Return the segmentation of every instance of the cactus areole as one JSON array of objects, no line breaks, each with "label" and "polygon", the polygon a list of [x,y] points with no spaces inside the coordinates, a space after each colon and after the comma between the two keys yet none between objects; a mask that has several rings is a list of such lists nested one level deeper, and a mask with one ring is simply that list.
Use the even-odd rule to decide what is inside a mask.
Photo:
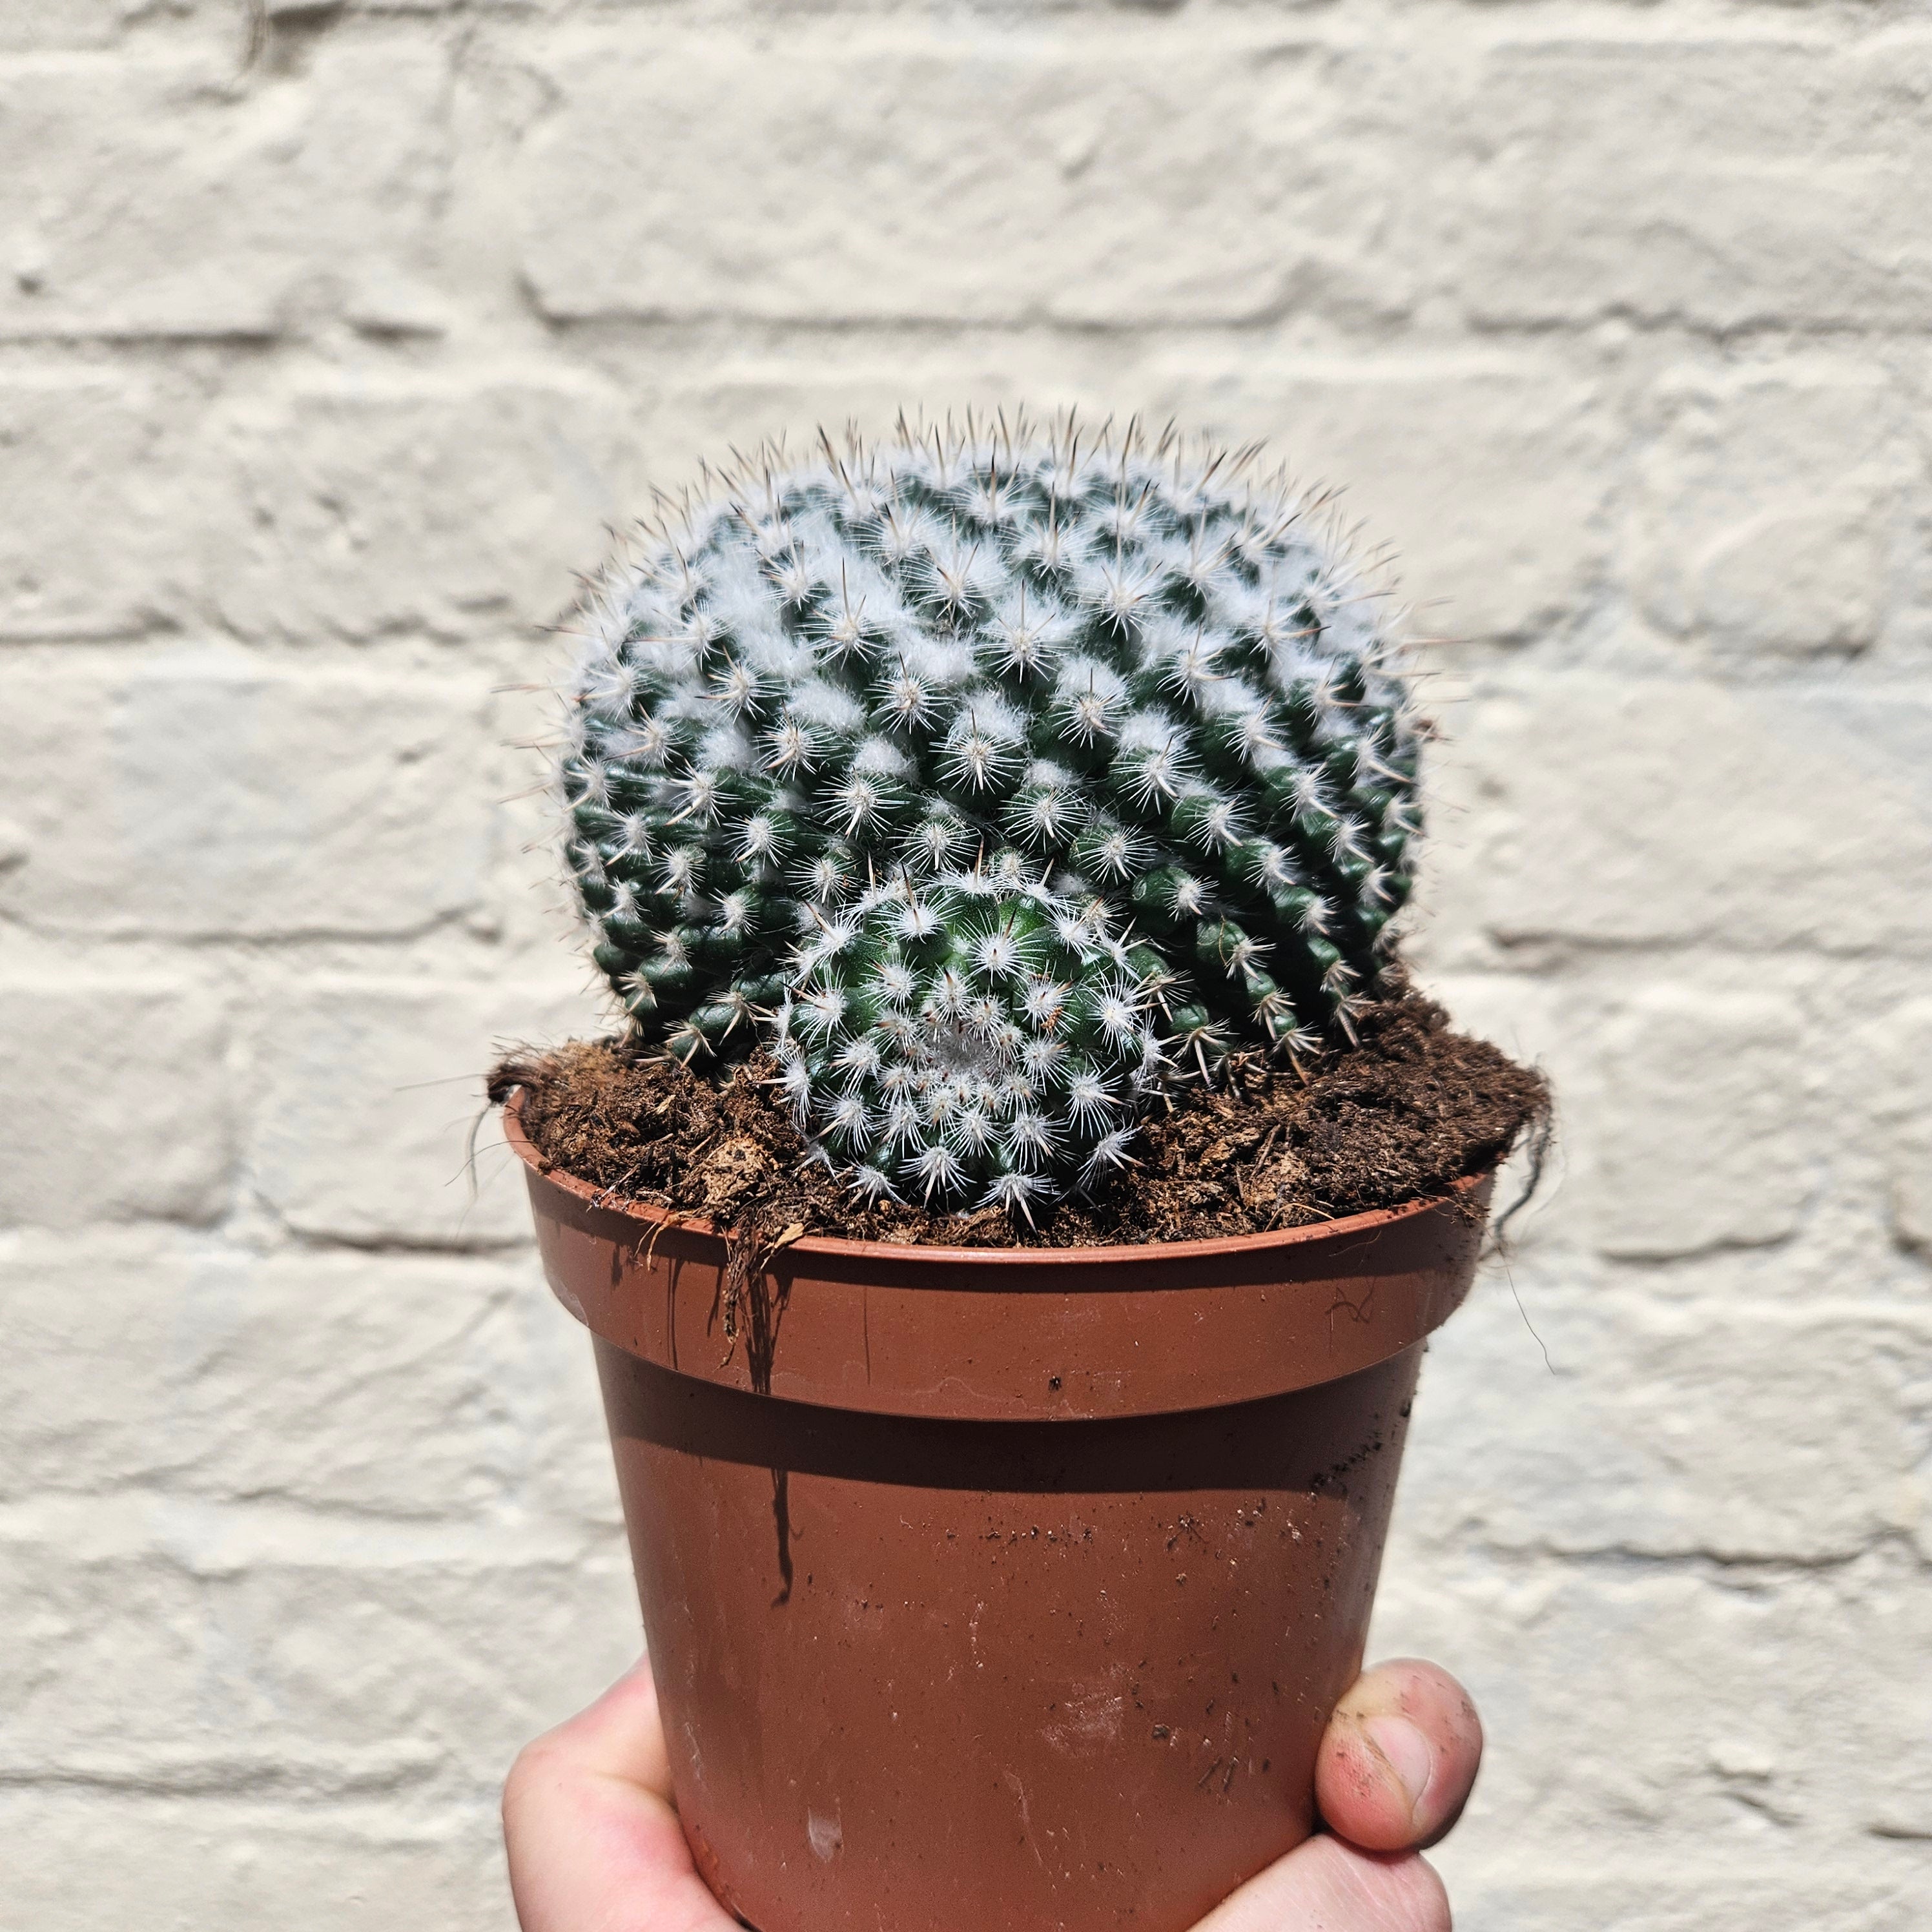
[{"label": "cactus areole", "polygon": [[1389,961],[1390,924],[1412,884],[1419,727],[1400,664],[1398,620],[1320,502],[1256,472],[1252,452],[1002,423],[835,444],[796,466],[771,452],[716,476],[590,586],[557,773],[574,890],[634,1036],[699,1068],[766,1049],[812,1151],[862,1196],[1026,1214],[1127,1161],[1141,1113],[1172,1082],[1208,1078],[1233,1050],[1301,1054],[1343,1036]]}]

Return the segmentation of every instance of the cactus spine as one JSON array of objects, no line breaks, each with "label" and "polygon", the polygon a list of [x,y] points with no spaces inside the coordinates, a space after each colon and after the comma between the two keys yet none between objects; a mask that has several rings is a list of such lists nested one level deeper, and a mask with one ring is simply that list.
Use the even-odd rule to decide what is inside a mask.
[{"label": "cactus spine", "polygon": [[1387,962],[1390,920],[1412,885],[1418,739],[1390,618],[1316,504],[1251,472],[1252,456],[1001,422],[825,446],[821,460],[793,468],[770,452],[728,472],[590,586],[559,768],[570,868],[604,970],[639,1036],[687,1061],[724,1061],[766,1044],[814,1150],[862,1192],[1024,1211],[1123,1160],[1148,1096],[1245,1044],[1297,1053],[1344,1030]]}]

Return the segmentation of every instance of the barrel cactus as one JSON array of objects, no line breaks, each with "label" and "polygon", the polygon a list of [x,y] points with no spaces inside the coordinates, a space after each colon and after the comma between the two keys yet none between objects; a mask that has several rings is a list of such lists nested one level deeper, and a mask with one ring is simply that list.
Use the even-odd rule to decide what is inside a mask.
[{"label": "barrel cactus", "polygon": [[1388,964],[1390,920],[1412,885],[1419,734],[1390,614],[1318,504],[1253,472],[1252,453],[1001,422],[844,442],[796,466],[770,451],[716,476],[589,586],[558,770],[575,890],[633,1035],[688,1063],[718,1066],[764,1046],[812,1149],[865,1196],[1031,1209],[1130,1159],[1134,1124],[1154,1096],[1243,1048],[1296,1055],[1343,1035]]}]

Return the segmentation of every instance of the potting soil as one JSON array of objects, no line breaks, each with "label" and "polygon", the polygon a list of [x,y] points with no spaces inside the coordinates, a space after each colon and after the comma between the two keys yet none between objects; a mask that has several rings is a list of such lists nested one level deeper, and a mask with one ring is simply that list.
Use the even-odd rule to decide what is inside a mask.
[{"label": "potting soil", "polygon": [[776,1067],[760,1054],[712,1079],[649,1051],[605,1040],[507,1057],[491,1072],[489,1094],[499,1103],[523,1088],[522,1127],[545,1161],[610,1192],[706,1222],[746,1249],[794,1233],[959,1247],[1132,1244],[1246,1234],[1326,1221],[1440,1193],[1450,1182],[1496,1165],[1527,1132],[1539,1154],[1550,1117],[1547,1082],[1487,1042],[1453,1031],[1441,1006],[1409,992],[1370,1008],[1357,1020],[1358,1040],[1292,1068],[1269,1065],[1260,1054],[1234,1056],[1215,1084],[1183,1085],[1154,1106],[1131,1151],[1135,1163],[1097,1184],[1090,1196],[1035,1210],[1035,1226],[1000,1208],[937,1214],[914,1203],[862,1205],[807,1150],[772,1084]]}]

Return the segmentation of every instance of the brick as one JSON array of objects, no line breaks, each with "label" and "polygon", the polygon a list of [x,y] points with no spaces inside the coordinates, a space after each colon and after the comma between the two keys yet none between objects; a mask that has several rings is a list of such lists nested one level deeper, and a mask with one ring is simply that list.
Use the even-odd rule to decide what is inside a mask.
[{"label": "brick", "polygon": [[202,503],[197,485],[182,482],[194,459],[168,424],[182,408],[138,372],[117,376],[14,380],[0,385],[0,463],[35,478],[35,488],[10,491],[6,518],[0,520],[0,635],[24,639],[104,636],[135,632],[178,616],[194,598],[194,571],[182,551],[183,508]]},{"label": "brick", "polygon": [[1147,406],[1150,416],[1207,422],[1236,445],[1261,436],[1298,476],[1344,489],[1340,506],[1347,522],[1362,521],[1364,543],[1390,546],[1403,594],[1426,604],[1415,627],[1424,633],[1513,639],[1539,635],[1575,613],[1604,566],[1606,503],[1617,467],[1612,427],[1594,388],[1553,368],[1384,362],[1354,368],[1191,350],[1163,362]]},{"label": "brick", "polygon": [[1918,1446],[1928,1397],[1904,1389],[1929,1339],[1923,1321],[1902,1313],[1794,1308],[1754,1290],[1754,1270],[1741,1262],[1706,1271],[1706,1292],[1672,1304],[1637,1303],[1625,1277],[1592,1278],[1575,1259],[1551,1258],[1514,1270],[1514,1289],[1492,1277],[1432,1345],[1418,1404],[1418,1432],[1404,1470],[1405,1508],[1442,1552],[1469,1542],[1497,1550],[1736,1563],[1836,1563],[1923,1524],[1932,1499]]},{"label": "brick", "polygon": [[1640,1565],[1510,1565],[1429,1557],[1426,1573],[1414,1562],[1399,1527],[1385,1569],[1369,1652],[1452,1658],[1482,1712],[1489,1745],[1482,1778],[1463,1823],[1432,1860],[1443,1867],[1459,1912],[1468,1922],[1516,1929],[1625,1925],[1690,1932],[1712,1923],[1712,1900],[1726,1901],[1718,1922],[1797,1929],[1852,1912],[1856,1922],[1907,1932],[1922,1882],[1924,1847],[1904,1834],[1924,1826],[1927,1787],[1915,1774],[1931,1704],[1917,1658],[1928,1639],[1928,1612],[1908,1563],[1874,1556],[1836,1571],[1721,1572]]},{"label": "brick", "polygon": [[344,670],[301,670],[256,664],[238,654],[181,651],[124,664],[96,658],[58,666],[22,656],[0,668],[0,742],[6,750],[4,813],[17,825],[27,856],[0,877],[0,909],[49,931],[174,936],[370,935],[420,931],[476,908],[486,886],[494,791],[484,689],[466,673],[416,676]]},{"label": "brick", "polygon": [[64,0],[58,7],[49,7],[41,0],[0,0],[0,52],[95,46],[106,44],[113,39],[132,6],[132,0]]},{"label": "brick", "polygon": [[1820,1836],[1768,1851],[1736,1841],[1772,1827],[1754,1818],[1755,1808],[1738,1804],[1730,1819],[1732,1840],[1719,1847],[1684,1850],[1665,1863],[1646,1840],[1634,1834],[1619,1840],[1625,1857],[1606,1860],[1600,1840],[1576,1837],[1537,1858],[1518,1849],[1472,1870],[1453,1839],[1430,1857],[1446,1879],[1457,1909],[1468,1921],[1508,1932],[1582,1932],[1605,1924],[1655,1932],[1702,1932],[1712,1924],[1712,1898],[1720,1895],[1735,1923],[1762,1932],[1798,1932],[1840,1918],[1874,1932],[1916,1932],[1915,1894],[1922,1885],[1922,1863],[1913,1846],[1888,1843],[1847,1859]]},{"label": "brick", "polygon": [[478,390],[392,387],[363,381],[236,408],[218,442],[237,499],[234,520],[210,529],[206,569],[224,619],[236,632],[251,636],[366,638],[416,626],[446,636],[553,621],[575,601],[575,574],[595,567],[610,547],[608,532],[643,510],[644,488],[634,470],[638,440],[622,434],[624,411],[616,397],[591,389],[508,383]]},{"label": "brick", "polygon": [[1100,34],[1024,34],[994,28],[937,41],[930,32],[881,28],[860,35],[800,26],[700,34],[659,27],[646,47],[630,34],[577,34],[539,64],[556,104],[529,140],[520,168],[524,273],[543,312],[560,320],[602,316],[1046,320],[1086,325],[1244,320],[1304,306],[1385,313],[1408,299],[1414,280],[1400,248],[1401,105],[1359,58],[1273,35],[1225,38],[1119,21]]},{"label": "brick", "polygon": [[1856,1041],[1862,1098],[1870,1107],[1878,1128],[1880,1173],[1891,1234],[1900,1247],[1921,1256],[1932,1256],[1932,998],[1908,998],[1881,1012],[1860,1028]]},{"label": "brick", "polygon": [[437,206],[446,160],[446,57],[434,46],[324,41],[298,74],[237,74],[235,49],[188,61],[156,56],[140,63],[83,56],[15,68],[4,80],[7,110],[0,120],[0,176],[34,184],[16,218],[11,274],[0,278],[0,337],[271,335],[310,312],[346,314],[375,328],[419,328],[436,266]]},{"label": "brick", "polygon": [[1806,1204],[1817,1124],[1807,1102],[1808,1078],[1814,1062],[1796,1000],[1779,992],[1708,992],[1666,985],[1642,988],[1620,1004],[1598,1034],[1600,1085],[1592,1121],[1580,1132],[1592,1169],[1588,1181],[1598,1243],[1606,1253],[1630,1258],[1664,1258],[1726,1246],[1754,1246],[1780,1240],[1796,1229]]},{"label": "brick", "polygon": [[386,1798],[405,1812],[453,1799],[491,1798],[520,1744],[594,1696],[636,1659],[641,1646],[634,1586],[620,1534],[582,1563],[520,1561],[508,1548],[490,1562],[370,1569],[348,1560],[293,1566],[259,1560],[225,1575],[193,1574],[167,1550],[83,1562],[58,1545],[25,1540],[0,1545],[0,1594],[14,1628],[32,1622],[38,1655],[16,1652],[0,1662],[8,1700],[0,1742],[10,1783],[33,1778],[166,1793],[284,1796],[318,1808]]},{"label": "brick", "polygon": [[[1840,1569],[1738,1570],[1640,1565],[1497,1565],[1487,1559],[1423,1557],[1406,1539],[1400,1502],[1369,1652],[1452,1657],[1482,1712],[1490,1744],[1478,1800],[1456,1837],[1456,1907],[1474,1905],[1485,1884],[1522,1884],[1541,1872],[1589,1872],[1604,1860],[1718,1881],[1744,1855],[1780,1855],[1852,1882],[1860,1861],[1838,1861],[1847,1840],[1870,1843],[1880,1862],[1932,1815],[1932,1782],[1918,1774],[1932,1695],[1917,1664],[1932,1618],[1908,1558],[1870,1555]],[[1576,1898],[1559,1917],[1482,1916],[1482,1924],[1699,1924],[1693,1917],[1592,1918]],[[1637,1656],[1646,1691],[1630,1696]],[[1772,1924],[1804,1925],[1803,1916],[1773,1916]]]},{"label": "brick", "polygon": [[[926,332],[865,331],[802,338],[787,332],[783,347],[772,353],[746,349],[677,359],[640,346],[651,338],[624,332],[614,340],[610,358],[633,403],[636,439],[649,455],[647,482],[674,490],[698,479],[701,464],[718,460],[720,453],[778,437],[794,452],[815,448],[819,425],[836,430],[855,421],[868,437],[890,433],[899,411],[927,405],[937,410],[1030,406],[1076,400],[1102,417],[1100,389],[1069,380],[1052,335],[1042,340],[1032,371],[1014,369],[1002,333],[992,339],[946,335],[940,350]],[[1112,354],[1111,338],[1097,351]]]},{"label": "brick", "polygon": [[1567,987],[1521,974],[1451,974],[1436,972],[1421,948],[1410,948],[1411,964],[1420,989],[1444,1007],[1456,1030],[1492,1042],[1521,1064],[1540,1070],[1552,1084],[1556,1100],[1556,1131],[1543,1150],[1544,1168],[1533,1192],[1529,1192],[1534,1143],[1522,1138],[1499,1173],[1491,1211],[1496,1217],[1508,1215],[1506,1234],[1512,1259],[1534,1258],[1552,1247],[1565,1256],[1574,1250],[1575,1204],[1570,1183],[1580,1084],[1594,1068],[1588,1038],[1590,1020],[1580,1020],[1576,1001]]},{"label": "brick", "polygon": [[1452,80],[1437,118],[1448,134],[1430,187],[1444,271],[1470,314],[1486,322],[1574,324],[1610,316],[1712,328],[1914,326],[1932,294],[1932,265],[1920,248],[1915,207],[1929,158],[1923,98],[1932,64],[1932,44],[1920,35],[1891,35],[1855,46],[1779,35],[1676,32],[1664,37],[1555,38],[1505,43],[1487,52],[1466,92]]},{"label": "brick", "polygon": [[[454,1247],[489,1246],[529,1239],[529,1213],[519,1171],[500,1142],[494,1119],[481,1123],[482,1077],[498,1048],[521,1042],[549,1043],[586,1030],[585,1006],[566,989],[580,975],[560,958],[556,976],[547,982],[472,986],[365,980],[300,989],[275,1003],[264,1023],[260,1056],[265,1079],[256,1102],[250,1157],[254,1185],[287,1226],[305,1235],[358,1242]],[[477,1126],[476,1198],[471,1200],[465,1143]]]},{"label": "brick", "polygon": [[0,1415],[0,1499],[28,1504],[36,1495],[83,1496],[131,1484],[170,1498],[275,1503],[339,1516],[358,1512],[409,1525],[444,1520],[491,1526],[515,1546],[517,1527],[534,1519],[562,1536],[602,1534],[615,1508],[589,1346],[580,1326],[553,1300],[534,1266],[300,1251],[265,1254],[200,1244],[132,1251],[98,1245],[0,1262],[0,1310],[37,1370]]},{"label": "brick", "polygon": [[[1574,1082],[1575,1063],[1588,1052],[1588,1038],[1580,1040],[1574,994],[1566,998],[1567,988],[1524,973],[1501,972],[1481,974],[1424,974],[1420,989],[1446,1007],[1457,1030],[1490,1041],[1526,1064],[1552,1064],[1556,1078],[1566,1089]],[[1583,1024],[1586,1034],[1596,1024],[1594,1012]]]},{"label": "brick", "polygon": [[1706,639],[1726,651],[1799,655],[1862,650],[1881,639],[1888,611],[1906,600],[1893,561],[1905,550],[1904,488],[1918,480],[1917,460],[1904,447],[1902,411],[1893,385],[1873,373],[1820,380],[1782,373],[1718,381],[1682,375],[1660,400],[1662,429],[1643,460],[1634,572],[1648,615],[1669,632]]},{"label": "brick", "polygon": [[9,1864],[8,1908],[16,1924],[49,1930],[138,1924],[154,1932],[202,1932],[203,1928],[275,1926],[280,1932],[309,1932],[382,1919],[420,1927],[514,1928],[491,1805],[478,1800],[465,1813],[401,1816],[394,1800],[372,1799],[346,1811],[307,1804],[82,1794],[57,1790],[0,1792],[0,1827],[16,1851]]},{"label": "brick", "polygon": [[[1657,962],[1612,953],[1574,963],[1561,974],[1439,972],[1423,961],[1420,982],[1462,1030],[1491,1040],[1548,1074],[1556,1100],[1556,1137],[1538,1196],[1508,1229],[1512,1250],[1547,1268],[1582,1266],[1581,1252],[1594,1248],[1629,1263],[1655,1264],[1669,1292],[1746,1295],[1796,1306],[1839,1294],[1852,1281],[1874,1298],[1918,1299],[1910,1261],[1888,1248],[1883,1224],[1887,1165],[1902,1171],[1904,1097],[1886,1095],[1912,1058],[1914,1035],[1904,1015],[1886,1011],[1898,997],[1868,964],[1786,959],[1683,960],[1665,980]],[[1512,1200],[1526,1166],[1520,1154],[1498,1191],[1498,1203]],[[1892,988],[1913,984],[1917,968],[1901,964],[1887,975]],[[1723,1274],[1726,1256],[1751,1273]]]},{"label": "brick", "polygon": [[0,1223],[64,1227],[148,1216],[207,1222],[225,1211],[231,1182],[236,1132],[225,1059],[227,1026],[219,1002],[195,988],[132,985],[127,976],[86,974],[54,980],[0,980],[0,1036],[9,1042],[4,1076],[0,1076]]},{"label": "brick", "polygon": [[1469,948],[1557,941],[1624,945],[1707,941],[1730,949],[1801,946],[1850,954],[1876,947],[1922,954],[1929,935],[1921,898],[1900,882],[1932,877],[1932,826],[1924,775],[1932,770],[1932,706],[1917,686],[1729,688],[1700,680],[1560,672],[1484,681],[1444,718],[1448,742],[1434,755],[1436,836],[1420,898],[1432,919],[1431,952],[1447,964]]},{"label": "brick", "polygon": [[[598,990],[604,983],[588,962],[586,936],[561,861],[557,810],[548,789],[544,752],[532,751],[522,754],[509,768],[511,790],[502,808],[494,896],[499,916],[493,937],[505,960],[538,976],[556,974],[568,963],[583,962],[578,1018],[567,1029],[572,1037],[602,1030],[603,1009]],[[505,737],[509,743],[548,742],[554,728],[554,713],[548,692],[506,697],[502,713]]]}]

